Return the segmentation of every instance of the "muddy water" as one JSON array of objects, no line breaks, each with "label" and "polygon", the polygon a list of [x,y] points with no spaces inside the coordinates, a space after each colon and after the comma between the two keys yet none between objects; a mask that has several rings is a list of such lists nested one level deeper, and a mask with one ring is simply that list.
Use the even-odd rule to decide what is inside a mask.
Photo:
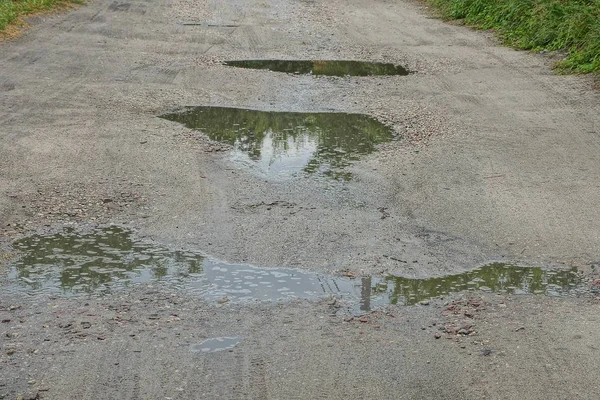
[{"label": "muddy water", "polygon": [[235,61],[228,61],[223,64],[229,66],[252,69],[258,69],[297,74],[306,74],[343,77],[344,76],[371,76],[394,75],[408,75],[409,71],[400,66],[389,63],[383,63],[341,60],[317,60],[313,61],[289,60],[239,60]]},{"label": "muddy water", "polygon": [[462,274],[424,279],[413,279],[393,276],[381,277],[365,277],[354,279],[285,268],[260,268],[248,265],[228,264],[196,252],[176,251],[148,242],[137,240],[130,231],[115,226],[83,232],[68,229],[59,233],[31,236],[15,241],[14,248],[21,254],[9,267],[10,290],[25,291],[31,294],[48,293],[70,296],[100,294],[122,289],[140,283],[161,283],[211,301],[226,302],[279,301],[296,298],[317,299],[330,294],[348,302],[350,308],[367,311],[374,307],[389,304],[411,305],[429,299],[467,290],[479,290],[520,294],[566,295],[577,291],[581,283],[575,270],[550,270],[495,263]]},{"label": "muddy water", "polygon": [[254,169],[266,176],[277,178],[287,178],[303,174],[316,174],[336,179],[347,180],[351,178],[351,173],[345,169],[362,156],[374,152],[379,144],[391,141],[394,135],[392,130],[373,118],[365,115],[340,113],[308,113],[276,112],[218,107],[194,107],[179,113],[174,113],[161,116],[163,118],[181,123],[189,128],[199,130],[213,139],[233,146],[232,157],[235,161]]}]

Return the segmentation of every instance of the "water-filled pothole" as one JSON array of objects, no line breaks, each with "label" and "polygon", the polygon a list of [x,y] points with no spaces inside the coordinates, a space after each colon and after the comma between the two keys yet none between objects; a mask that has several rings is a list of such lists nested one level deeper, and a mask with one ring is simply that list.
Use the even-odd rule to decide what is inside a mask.
[{"label": "water-filled pothole", "polygon": [[388,276],[374,285],[374,293],[384,293],[390,304],[415,304],[421,301],[467,290],[479,290],[497,293],[530,294],[541,294],[553,296],[564,295],[577,288],[581,281],[576,269],[562,270],[553,270],[536,267],[525,267],[502,263],[492,263],[482,267],[459,274],[425,279],[415,279],[393,276]]},{"label": "water-filled pothole", "polygon": [[284,178],[304,173],[324,175],[336,179],[347,180],[351,178],[351,173],[345,169],[362,156],[374,152],[378,145],[393,140],[393,130],[370,116],[358,114],[336,113],[312,113],[278,112],[219,107],[193,107],[181,112],[162,115],[165,119],[181,123],[189,128],[201,131],[213,139],[233,146],[232,157],[237,161],[257,169],[267,176]]},{"label": "water-filled pothole", "polygon": [[552,270],[495,263],[462,274],[424,279],[415,279],[392,276],[354,279],[285,268],[261,268],[245,265],[224,263],[196,252],[174,251],[156,244],[135,239],[131,232],[120,227],[113,226],[84,232],[69,229],[58,233],[26,237],[15,242],[14,247],[21,255],[9,265],[9,290],[27,291],[32,294],[45,293],[70,296],[100,294],[110,292],[140,283],[161,283],[208,300],[221,302],[276,301],[298,298],[317,299],[331,294],[348,301],[352,308],[366,311],[374,307],[389,304],[412,305],[424,300],[467,290],[482,290],[520,294],[564,295],[577,292],[582,285],[576,270]]},{"label": "water-filled pothole", "polygon": [[344,76],[372,76],[395,75],[408,75],[410,72],[401,66],[389,63],[369,62],[346,60],[236,60],[223,63],[228,66],[251,69],[258,69],[297,74],[306,74],[343,77]]}]

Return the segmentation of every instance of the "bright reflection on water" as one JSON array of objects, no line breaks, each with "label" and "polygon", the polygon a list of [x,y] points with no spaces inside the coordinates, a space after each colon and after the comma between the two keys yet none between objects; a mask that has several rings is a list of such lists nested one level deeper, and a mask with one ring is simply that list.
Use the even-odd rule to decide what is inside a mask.
[{"label": "bright reflection on water", "polygon": [[576,292],[581,282],[575,270],[550,270],[495,263],[460,274],[426,279],[413,279],[393,276],[352,279],[287,268],[263,268],[222,262],[195,252],[176,251],[147,242],[136,240],[130,231],[115,226],[82,232],[68,229],[58,233],[25,237],[12,244],[21,255],[9,265],[9,290],[26,291],[33,294],[46,293],[74,296],[106,293],[140,283],[162,283],[208,300],[247,301],[276,301],[296,298],[315,299],[331,294],[347,300],[363,311],[385,304],[400,304],[409,305],[433,298],[467,290],[479,290],[525,294],[563,295]]},{"label": "bright reflection on water", "polygon": [[181,123],[189,128],[199,130],[213,139],[233,146],[233,158],[237,161],[257,169],[267,176],[284,178],[304,173],[321,175],[340,180],[349,180],[352,174],[345,169],[362,156],[374,152],[379,144],[391,141],[393,137],[393,131],[372,117],[359,114],[333,113],[308,113],[276,112],[217,107],[194,107],[181,112],[164,115],[160,117]]}]

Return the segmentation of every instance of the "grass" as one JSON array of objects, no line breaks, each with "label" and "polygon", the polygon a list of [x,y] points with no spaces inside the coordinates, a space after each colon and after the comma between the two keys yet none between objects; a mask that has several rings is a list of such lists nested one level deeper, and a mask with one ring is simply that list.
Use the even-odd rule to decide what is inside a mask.
[{"label": "grass", "polygon": [[507,45],[520,49],[536,51],[558,51],[565,52],[565,57],[555,65],[560,73],[583,73],[600,72],[600,0],[426,0],[442,12],[443,18],[464,20],[466,24],[482,29],[493,29]]},{"label": "grass", "polygon": [[83,0],[0,0],[0,33],[5,32],[15,25],[21,23],[21,18],[26,15],[50,10],[62,6],[73,4],[79,4],[83,3]]}]

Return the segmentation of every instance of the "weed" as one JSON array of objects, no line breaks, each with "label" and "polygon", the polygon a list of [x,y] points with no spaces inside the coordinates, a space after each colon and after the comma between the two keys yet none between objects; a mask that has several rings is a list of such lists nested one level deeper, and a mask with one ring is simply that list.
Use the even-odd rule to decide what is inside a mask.
[{"label": "weed", "polygon": [[428,0],[431,4],[439,9],[444,17],[450,19],[463,19],[466,24],[482,29],[493,29],[507,45],[520,49],[536,51],[564,51],[567,55],[555,65],[560,73],[581,73],[600,72],[600,0]]},{"label": "weed", "polygon": [[49,10],[61,5],[72,3],[82,4],[84,0],[0,0],[0,32],[4,31],[8,26],[18,22],[20,17],[26,15]]}]

